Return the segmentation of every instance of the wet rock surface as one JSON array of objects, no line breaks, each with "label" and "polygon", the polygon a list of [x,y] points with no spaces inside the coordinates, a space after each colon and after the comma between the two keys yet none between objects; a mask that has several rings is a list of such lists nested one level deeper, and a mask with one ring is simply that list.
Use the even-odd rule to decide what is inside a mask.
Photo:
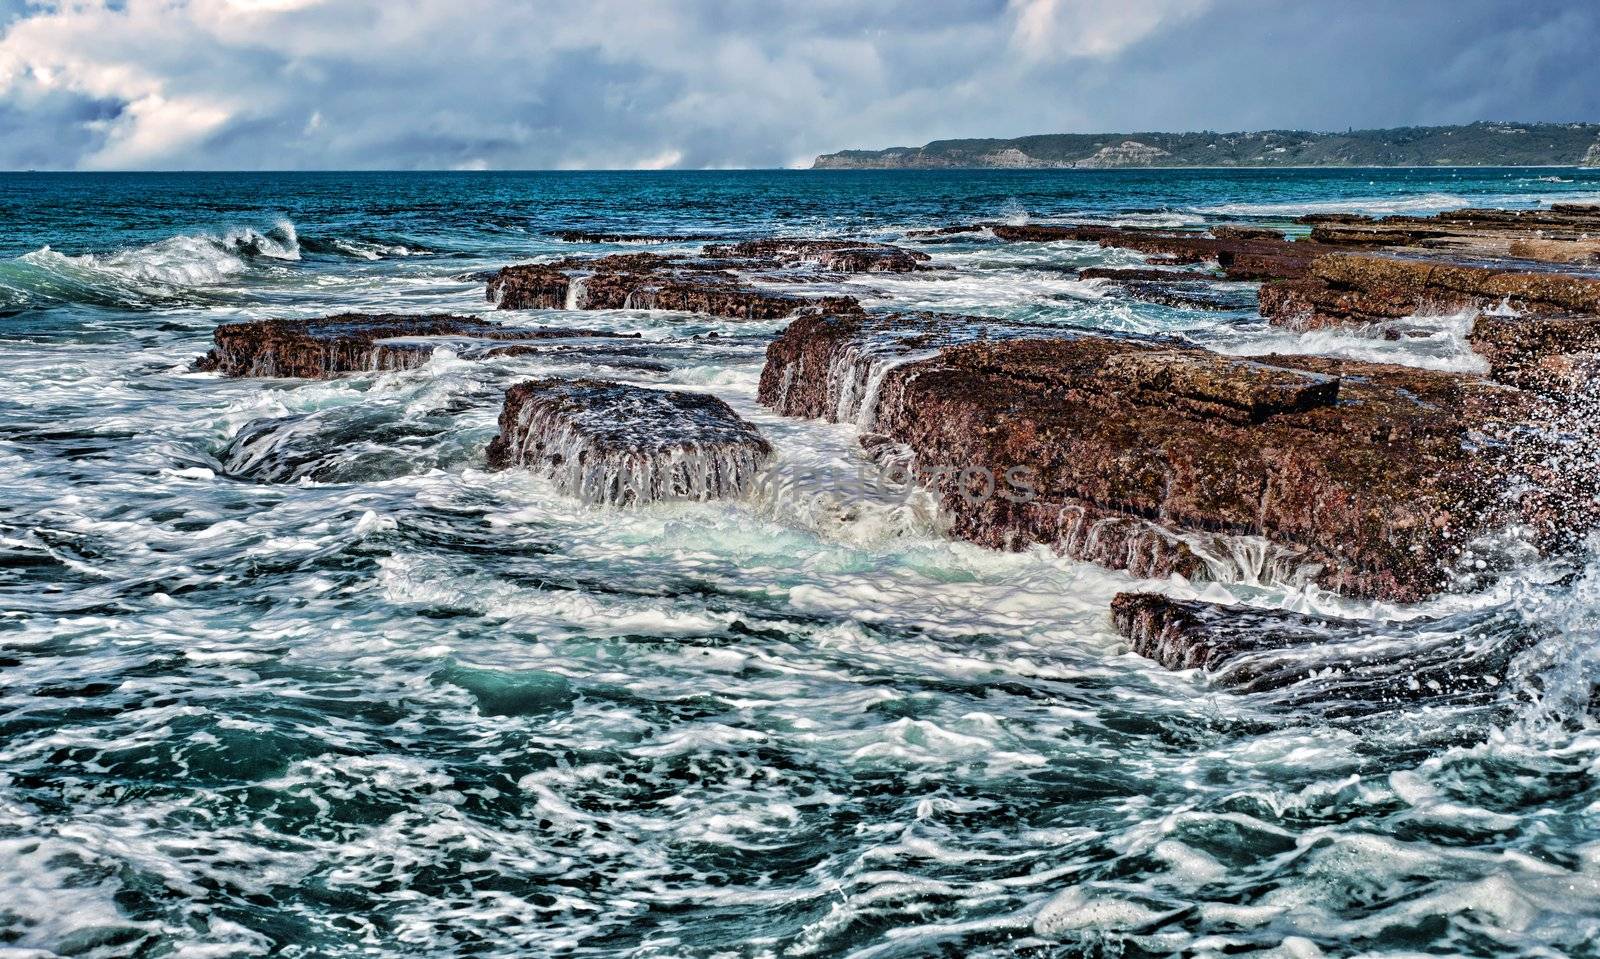
[{"label": "wet rock surface", "polygon": [[1469,208],[1443,212],[1429,217],[1395,216],[1379,218],[1345,214],[1303,216],[1299,222],[1311,225],[1311,239],[1320,244],[1339,247],[1405,247],[1464,255],[1518,257],[1562,263],[1600,263],[1600,205],[1554,204],[1547,209],[1519,210]]},{"label": "wet rock surface", "polygon": [[976,342],[1059,337],[1064,332],[1058,325],[1012,321],[966,314],[920,312],[899,314],[877,313],[838,313],[801,317],[768,345],[758,390],[759,401],[785,415],[870,424],[883,378],[890,369],[916,359],[930,357],[942,348]]},{"label": "wet rock surface", "polygon": [[1513,210],[1468,208],[1426,216],[1371,217],[1351,214],[1321,214],[1299,218],[1312,228],[1304,246],[1320,252],[1299,274],[1264,275],[1258,294],[1259,313],[1273,324],[1300,331],[1342,327],[1386,338],[1408,334],[1397,325],[1432,316],[1476,314],[1469,340],[1498,381],[1550,395],[1577,396],[1597,371],[1596,319],[1600,317],[1600,205],[1554,204],[1545,209]]},{"label": "wet rock surface", "polygon": [[741,278],[730,266],[752,267],[750,262],[637,253],[588,259],[572,258],[548,264],[531,264],[506,267],[488,281],[487,298],[503,310],[554,309],[577,310],[627,309],[654,309],[690,312],[734,319],[766,320],[788,317],[807,310],[858,310],[857,300],[847,296],[806,297],[754,285]]},{"label": "wet rock surface", "polygon": [[1548,394],[1576,396],[1584,391],[1600,377],[1600,316],[1517,316],[1490,313],[1479,315],[1474,322],[1470,337],[1473,348],[1488,361],[1492,376],[1499,381]]},{"label": "wet rock surface", "polygon": [[1371,712],[1389,705],[1419,702],[1466,703],[1489,700],[1505,679],[1514,656],[1533,641],[1521,619],[1506,611],[1474,612],[1393,622],[1320,616],[1289,611],[1176,599],[1153,593],[1121,593],[1111,604],[1112,622],[1134,652],[1172,670],[1200,669],[1214,684],[1242,694],[1264,694],[1280,704],[1298,707],[1315,705],[1334,715]]},{"label": "wet rock surface", "polygon": [[1570,273],[1544,267],[1491,262],[1475,263],[1442,258],[1378,254],[1332,254],[1318,257],[1301,279],[1265,284],[1260,291],[1261,313],[1274,323],[1301,329],[1373,323],[1422,314],[1444,314],[1470,309],[1488,310],[1502,307],[1526,314],[1600,313],[1600,276]]},{"label": "wet rock surface", "polygon": [[[760,400],[785,414],[857,419],[864,430],[909,448],[925,468],[936,464],[950,474],[939,490],[956,536],[1007,550],[1041,543],[1077,557],[1146,575],[1226,576],[1232,537],[1261,537],[1273,545],[1278,575],[1305,575],[1324,587],[1349,594],[1412,601],[1446,588],[1470,538],[1520,515],[1503,494],[1512,466],[1494,440],[1527,414],[1522,394],[1472,376],[1317,357],[1276,356],[1245,360],[1194,349],[1098,336],[1008,336],[941,348],[942,322],[913,316],[896,320],[828,317],[798,321],[771,345],[761,383]],[[1015,468],[1027,469],[1034,495],[1019,499],[996,494],[995,482]],[[904,328],[897,340],[884,330],[896,322]]]},{"label": "wet rock surface", "polygon": [[721,400],[707,394],[660,390],[596,380],[542,380],[525,381],[508,389],[499,420],[500,431],[487,449],[491,469],[525,468],[550,478],[562,492],[597,505],[634,506],[669,500],[706,500],[744,495],[772,454],[771,444]]},{"label": "wet rock surface", "polygon": [[713,257],[769,260],[777,264],[787,266],[814,264],[825,270],[848,273],[908,272],[918,269],[931,258],[928,254],[886,244],[844,240],[798,239],[766,239],[705,247],[705,255]]},{"label": "wet rock surface", "polygon": [[342,314],[317,319],[251,321],[219,325],[213,332],[214,347],[195,363],[195,370],[239,377],[327,378],[349,373],[412,369],[429,361],[438,345],[445,344],[474,355],[484,356],[512,348],[512,344],[563,339],[617,336],[606,331],[509,327],[476,318],[444,315]]}]

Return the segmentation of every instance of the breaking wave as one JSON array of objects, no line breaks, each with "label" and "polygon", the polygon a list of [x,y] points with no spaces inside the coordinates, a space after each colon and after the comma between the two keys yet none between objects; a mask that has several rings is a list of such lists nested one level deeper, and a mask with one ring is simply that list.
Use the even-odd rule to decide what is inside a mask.
[{"label": "breaking wave", "polygon": [[284,219],[265,231],[244,227],[220,233],[181,234],[148,245],[121,249],[111,253],[68,255],[47,246],[0,264],[0,309],[18,309],[68,303],[135,308],[202,303],[216,300],[221,289],[249,272],[277,263],[297,261],[302,257],[295,225]]},{"label": "breaking wave", "polygon": [[[1226,582],[1149,581],[1039,551],[996,552],[941,536],[935,505],[859,454],[876,375],[855,379],[847,424],[783,417],[756,403],[763,351],[781,321],[725,321],[637,310],[596,313],[585,323],[645,335],[614,351],[556,347],[473,361],[441,349],[422,368],[324,381],[233,380],[184,372],[245,291],[287,316],[341,309],[483,310],[481,272],[555,249],[524,226],[478,225],[486,215],[524,223],[646,196],[617,229],[834,235],[842,222],[942,223],[993,219],[993,196],[956,197],[919,170],[872,194],[856,179],[739,174],[715,210],[679,200],[722,174],[539,177],[527,191],[549,207],[486,208],[483,179],[398,175],[374,184],[357,229],[344,179],[292,183],[302,234],[266,239],[198,233],[93,257],[42,251],[0,262],[0,302],[41,303],[51,342],[0,336],[0,594],[4,599],[0,697],[0,955],[134,955],[827,956],[1591,954],[1600,928],[1600,847],[1595,828],[1600,762],[1600,548],[1408,611],[1273,581],[1266,552],[1231,554],[1244,574]],[[1307,699],[1352,685],[1337,662],[1296,689],[1241,693],[1129,654],[1106,611],[1125,590],[1385,622],[1404,617],[1526,627],[1536,643],[1480,703],[1383,704],[1380,716],[1328,717]],[[595,511],[527,470],[481,470],[506,388],[527,377],[600,378],[715,394],[773,443],[772,471],[746,499]],[[1140,266],[1139,255],[1085,244],[1000,244],[969,237],[939,248],[940,269],[838,282],[874,307],[937,309],[1114,333],[1191,337],[1228,352],[1323,352],[1465,369],[1464,324],[1397,321],[1381,331],[1288,332],[1247,316],[1146,305],[1076,278],[1082,266]],[[1108,183],[1102,218],[1148,215],[1151,198],[1125,173],[1045,173],[1025,199],[1040,216],[1066,216],[1083,184]],[[1334,190],[1388,188],[1273,170],[1241,174],[1272,198],[1326,202]],[[6,226],[75,252],[116,250],[114,232],[51,230],[53,214],[22,209]],[[145,211],[181,225],[231,202],[232,179],[187,205]],[[1183,209],[1244,197],[1170,171]],[[170,324],[127,310],[232,297]],[[1440,184],[1484,204],[1503,177]],[[406,259],[413,229],[451,261]],[[424,207],[405,201],[441,182]]]},{"label": "breaking wave", "polygon": [[294,223],[284,218],[265,230],[244,226],[223,231],[179,234],[147,245],[127,247],[108,253],[65,254],[48,245],[0,264],[0,313],[71,304],[135,309],[205,305],[225,301],[246,283],[281,273],[304,260],[372,261],[429,254],[433,251],[376,235],[301,237]]},{"label": "breaking wave", "polygon": [[[1532,208],[1551,203],[1585,204],[1600,201],[1600,193],[1550,190],[1546,191],[1498,194],[1464,194],[1432,192],[1409,196],[1364,197],[1280,202],[1234,202],[1194,207],[1196,213],[1218,216],[1250,216],[1275,217],[1327,213],[1350,213],[1380,216],[1402,214],[1429,214],[1467,207]],[[1547,179],[1543,182],[1572,182]]]},{"label": "breaking wave", "polygon": [[300,237],[300,249],[307,255],[322,255],[334,258],[375,261],[398,257],[422,256],[432,254],[432,250],[398,241],[388,237],[369,235],[359,235],[350,237],[321,238],[317,237]]}]

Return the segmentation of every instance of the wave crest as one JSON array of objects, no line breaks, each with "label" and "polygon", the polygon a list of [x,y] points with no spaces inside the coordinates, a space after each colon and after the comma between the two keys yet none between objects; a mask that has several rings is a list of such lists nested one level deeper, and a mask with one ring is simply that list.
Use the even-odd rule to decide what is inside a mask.
[{"label": "wave crest", "polygon": [[0,265],[0,308],[21,309],[65,303],[78,303],[139,308],[215,300],[218,287],[261,266],[261,261],[297,261],[302,257],[296,226],[283,219],[264,232],[251,228],[231,229],[223,233],[181,234],[140,247],[131,247],[104,254],[67,255],[46,246]]}]

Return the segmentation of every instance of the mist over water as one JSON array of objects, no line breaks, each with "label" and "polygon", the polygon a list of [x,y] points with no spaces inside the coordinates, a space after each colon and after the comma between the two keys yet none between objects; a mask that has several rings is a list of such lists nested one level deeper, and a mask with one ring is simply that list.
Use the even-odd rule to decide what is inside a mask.
[{"label": "mist over water", "polygon": [[[484,298],[483,273],[512,262],[639,247],[558,242],[553,229],[730,236],[858,235],[916,246],[941,270],[807,286],[856,294],[867,306],[937,310],[1187,340],[1231,353],[1308,352],[1474,371],[1463,317],[1417,321],[1429,334],[1388,339],[1270,329],[1250,310],[1198,311],[1127,300],[1075,268],[1136,265],[1137,255],[1075,243],[1002,245],[971,235],[905,242],[905,230],[983,219],[1198,224],[1223,220],[1286,225],[1296,213],[1581,202],[1600,193],[1600,171],[1366,170],[558,174],[0,175],[0,865],[0,956],[556,956],[1591,955],[1600,936],[1600,733],[1589,707],[1600,664],[1600,575],[1595,564],[1523,566],[1486,588],[1406,611],[1514,624],[1534,640],[1491,696],[1334,715],[1293,698],[1234,693],[1127,653],[1107,617],[1111,596],[1129,588],[1355,616],[1396,612],[1255,576],[1215,585],[1144,581],[1038,551],[1007,555],[944,539],[928,498],[874,482],[853,426],[780,418],[754,402],[766,344],[785,322],[740,322],[654,311],[497,313]],[[760,429],[775,449],[767,478],[742,500],[592,507],[529,471],[488,472],[484,456],[507,386],[545,375],[712,392]],[[444,349],[422,368],[323,381],[225,379],[189,371],[219,322],[351,312],[451,313],[642,334],[635,354],[569,349],[470,360]]]}]

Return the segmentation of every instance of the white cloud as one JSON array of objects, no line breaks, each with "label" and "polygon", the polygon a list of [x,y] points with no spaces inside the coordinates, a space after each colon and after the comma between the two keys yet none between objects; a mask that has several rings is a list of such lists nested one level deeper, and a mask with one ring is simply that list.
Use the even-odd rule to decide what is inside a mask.
[{"label": "white cloud", "polygon": [[83,160],[83,166],[94,169],[124,169],[158,166],[222,127],[230,117],[228,110],[198,97],[184,97],[169,99],[157,94],[149,94],[129,102],[117,118],[109,121],[91,121],[92,125],[102,128],[107,136],[104,147]]},{"label": "white cloud", "polygon": [[1034,58],[1055,58],[1081,56],[1102,57],[1114,56],[1158,29],[1200,15],[1210,4],[1210,0],[1011,0],[1016,22],[1013,38],[1018,48]]}]

